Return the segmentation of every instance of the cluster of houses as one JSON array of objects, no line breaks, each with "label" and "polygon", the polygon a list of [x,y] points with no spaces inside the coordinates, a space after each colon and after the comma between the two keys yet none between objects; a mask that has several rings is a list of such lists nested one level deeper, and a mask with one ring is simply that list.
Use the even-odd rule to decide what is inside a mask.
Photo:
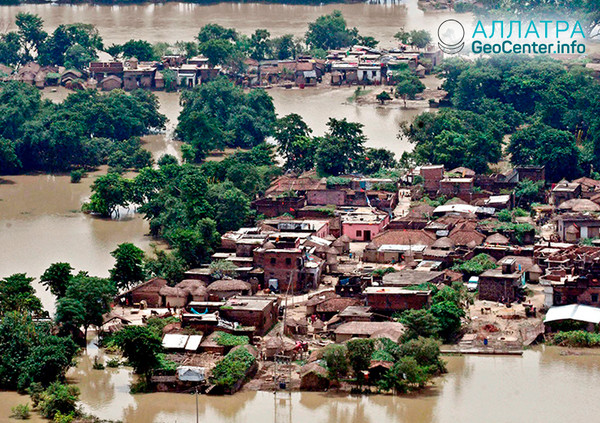
[{"label": "cluster of houses", "polygon": [[[356,338],[385,337],[397,341],[406,328],[391,317],[406,310],[429,307],[435,289],[458,282],[475,289],[482,312],[492,303],[507,305],[523,302],[528,318],[536,313],[527,292],[533,286],[544,300],[539,311],[548,311],[547,324],[566,319],[600,323],[600,307],[600,246],[593,245],[599,236],[600,182],[587,178],[550,185],[544,194],[548,204],[534,205],[529,216],[512,216],[510,224],[498,218],[515,208],[514,188],[522,180],[545,181],[544,167],[518,167],[506,174],[480,175],[462,166],[448,171],[441,165],[428,165],[409,171],[401,180],[350,175],[333,178],[320,178],[313,172],[280,176],[252,206],[265,217],[254,226],[223,234],[220,247],[212,257],[213,265],[187,270],[184,280],[170,287],[164,279],[154,278],[119,295],[123,304],[163,308],[180,315],[180,323],[169,332],[163,342],[166,349],[185,354],[225,354],[228,347],[217,342],[222,333],[246,336],[258,356],[267,362],[280,356],[295,357],[310,347]],[[478,274],[470,274],[459,265],[482,255],[494,264]],[[321,370],[309,363],[303,374],[309,378]],[[431,199],[442,198],[451,200],[434,203]],[[587,246],[579,242],[588,238]]]},{"label": "cluster of houses", "polygon": [[93,61],[83,70],[70,69],[60,66],[41,66],[33,61],[15,70],[0,64],[0,80],[16,80],[41,88],[61,85],[71,89],[96,88],[106,92],[115,89],[133,90],[138,88],[157,90],[168,88],[190,88],[215,78],[218,74],[226,74],[240,84],[251,87],[269,87],[275,85],[288,87],[297,86],[303,88],[307,86],[314,86],[326,80],[332,85],[371,84],[394,84],[392,72],[406,65],[419,76],[423,76],[442,60],[441,51],[435,49],[411,52],[404,49],[381,51],[361,46],[355,46],[347,49],[330,51],[326,59],[319,59],[308,56],[301,56],[293,60],[265,60],[259,61],[249,58],[244,61],[244,69],[237,72],[210,64],[208,58],[201,56],[188,58],[182,55],[163,56],[161,60],[145,62],[132,58],[126,60],[100,61]]}]

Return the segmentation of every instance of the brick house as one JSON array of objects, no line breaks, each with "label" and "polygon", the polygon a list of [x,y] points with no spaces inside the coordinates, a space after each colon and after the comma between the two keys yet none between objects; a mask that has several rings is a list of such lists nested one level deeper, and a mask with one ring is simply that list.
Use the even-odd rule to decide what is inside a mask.
[{"label": "brick house", "polygon": [[410,290],[399,287],[369,287],[364,290],[366,297],[366,305],[370,306],[374,312],[388,315],[410,309],[421,309],[430,303],[431,297],[431,290]]},{"label": "brick house", "polygon": [[164,279],[155,277],[119,295],[119,298],[124,299],[129,305],[138,304],[142,301],[145,301],[149,307],[158,307],[162,306],[162,299],[160,294],[160,290],[167,285],[167,281]]},{"label": "brick house", "polygon": [[422,166],[420,169],[420,175],[424,181],[423,183],[425,192],[429,194],[434,194],[438,192],[440,188],[440,183],[444,176],[444,165],[431,165],[429,166]]},{"label": "brick house", "polygon": [[239,323],[243,326],[253,326],[255,329],[255,334],[259,336],[264,336],[272,327],[277,322],[278,316],[278,297],[266,296],[237,296],[227,300],[225,304],[220,310],[220,315],[225,319],[230,321]]},{"label": "brick house", "polygon": [[577,242],[581,239],[594,238],[600,237],[600,220],[591,215],[581,214],[565,214],[557,216],[557,232],[561,241],[570,242]]},{"label": "brick house", "polygon": [[479,299],[482,300],[512,302],[516,301],[522,297],[522,288],[525,282],[525,273],[523,269],[519,270],[515,259],[508,259],[503,261],[501,268],[487,270],[479,276]]},{"label": "brick house", "polygon": [[565,201],[581,197],[582,191],[581,184],[573,182],[571,183],[563,180],[555,185],[552,189],[551,195],[552,199],[552,204],[558,205]]}]

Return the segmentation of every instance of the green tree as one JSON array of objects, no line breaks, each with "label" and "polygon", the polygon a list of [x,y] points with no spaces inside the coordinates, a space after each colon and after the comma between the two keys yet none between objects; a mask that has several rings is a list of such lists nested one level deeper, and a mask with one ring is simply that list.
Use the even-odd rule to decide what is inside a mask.
[{"label": "green tree", "polygon": [[394,35],[394,38],[398,39],[401,43],[409,45],[417,48],[422,49],[426,47],[431,43],[432,39],[431,35],[428,31],[424,30],[412,30],[407,33],[402,27],[399,32]]},{"label": "green tree", "polygon": [[403,336],[404,340],[416,339],[420,337],[433,337],[437,336],[440,330],[440,326],[436,317],[431,314],[428,310],[422,309],[417,310],[408,310],[403,313],[399,321],[404,324],[406,328],[406,332]]},{"label": "green tree", "polygon": [[215,40],[219,39],[226,40],[235,41],[238,39],[238,35],[235,30],[230,28],[226,28],[218,24],[211,23],[202,27],[197,37],[199,43],[204,43],[211,40]]},{"label": "green tree", "polygon": [[329,379],[333,381],[339,381],[339,379],[347,374],[349,368],[349,364],[347,356],[347,349],[345,345],[332,344],[325,348],[323,357],[327,365],[328,375]]},{"label": "green tree", "polygon": [[336,176],[340,174],[353,171],[359,164],[359,162],[364,153],[364,145],[366,138],[362,130],[363,124],[348,122],[345,118],[340,120],[330,118],[327,124],[329,129],[325,136],[319,139],[320,143],[316,153],[316,161],[318,173],[322,175],[329,175]]},{"label": "green tree", "polygon": [[23,393],[31,384],[36,383],[46,386],[52,382],[63,377],[66,371],[70,367],[77,348],[71,338],[58,337],[51,334],[51,325],[44,323],[34,323],[31,316],[17,312],[9,312],[0,319],[0,369],[0,388],[5,389],[17,389]]},{"label": "green tree", "polygon": [[300,115],[292,113],[277,120],[274,129],[274,137],[278,144],[278,149],[280,153],[286,160],[284,167],[288,169],[308,170],[314,168],[314,156],[318,141],[310,137],[312,131],[304,121]]},{"label": "green tree", "polygon": [[272,41],[272,46],[275,58],[279,60],[295,59],[301,51],[301,47],[298,42],[294,40],[293,34],[286,34],[282,36],[274,38]]},{"label": "green tree", "polygon": [[72,280],[68,287],[65,295],[62,299],[69,299],[79,301],[85,311],[85,315],[81,323],[84,327],[86,339],[87,339],[87,331],[90,325],[99,326],[103,323],[103,315],[110,311],[110,306],[117,292],[115,285],[111,280],[96,277],[92,277],[83,272],[79,272]]},{"label": "green tree", "polygon": [[41,302],[37,296],[31,282],[35,279],[27,277],[25,273],[21,273],[12,275],[0,280],[0,317],[7,313],[15,311],[21,313],[37,314],[43,311]]},{"label": "green tree", "polygon": [[364,376],[362,372],[368,370],[375,345],[373,339],[352,339],[346,343],[347,351],[347,355],[349,363],[353,370],[355,378],[361,386],[364,382]]},{"label": "green tree", "polygon": [[93,192],[90,198],[89,206],[91,211],[99,214],[104,217],[109,217],[116,213],[119,207],[127,207],[129,203],[130,187],[130,181],[115,173],[108,173],[107,175],[99,176],[94,182],[91,187]]},{"label": "green tree", "polygon": [[235,45],[229,41],[224,39],[211,39],[205,42],[204,42],[199,45],[199,52],[208,58],[210,63],[214,66],[227,64],[233,57],[237,50]]},{"label": "green tree", "polygon": [[384,376],[378,384],[383,390],[395,390],[400,393],[404,393],[424,387],[428,378],[426,372],[422,366],[419,366],[414,357],[407,356],[402,358],[396,362],[393,366]]},{"label": "green tree", "polygon": [[408,72],[402,72],[394,74],[394,78],[397,82],[395,89],[395,96],[403,99],[405,109],[407,107],[406,100],[409,99],[414,99],[416,95],[424,91],[426,87],[419,79],[416,75]]},{"label": "green tree", "polygon": [[131,243],[121,243],[111,254],[116,260],[115,266],[110,271],[111,278],[115,283],[117,288],[122,289],[128,289],[133,285],[145,279],[144,264],[144,251]]},{"label": "green tree", "polygon": [[34,56],[37,52],[39,47],[47,37],[47,33],[43,29],[43,22],[42,18],[34,14],[24,12],[20,12],[16,15],[15,22],[18,29],[18,33],[20,37],[21,44],[24,50],[24,59],[27,61],[32,60]]},{"label": "green tree", "polygon": [[218,231],[222,233],[233,230],[237,230],[244,224],[250,213],[250,200],[243,192],[228,182],[219,184],[211,184],[207,193],[208,201],[214,206],[214,217],[217,224]]},{"label": "green tree", "polygon": [[516,165],[544,165],[547,179],[554,182],[564,178],[573,179],[580,174],[579,164],[580,160],[580,151],[576,144],[575,137],[569,132],[555,129],[540,123],[517,130],[512,136],[507,150],[511,153],[511,162]]},{"label": "green tree", "polygon": [[122,54],[126,58],[135,58],[139,61],[151,61],[157,59],[154,55],[154,50],[152,44],[147,41],[143,40],[134,40],[132,39],[121,45],[120,49]]},{"label": "green tree", "polygon": [[58,298],[60,298],[64,296],[73,276],[72,271],[74,270],[69,263],[62,262],[58,262],[50,265],[44,272],[40,278],[41,283],[45,286],[47,291],[49,289],[52,294]]},{"label": "green tree", "polygon": [[146,258],[145,265],[145,270],[150,275],[166,279],[169,285],[173,286],[180,282],[184,277],[184,273],[187,268],[185,262],[179,257],[173,253],[158,249],[154,246],[153,257]]},{"label": "green tree", "polygon": [[159,362],[158,358],[158,354],[162,352],[162,344],[161,339],[148,328],[141,326],[127,326],[114,335],[116,344],[121,350],[124,357],[126,357],[136,373],[141,374],[148,374],[148,372],[158,366]]},{"label": "green tree", "polygon": [[378,94],[377,93],[376,99],[383,105],[384,105],[386,101],[392,100],[392,96],[388,93],[390,92],[384,90]]},{"label": "green tree", "polygon": [[444,340],[451,341],[457,335],[461,328],[461,320],[465,315],[465,311],[452,301],[443,301],[435,303],[431,307],[431,314],[436,317],[440,325],[440,334]]},{"label": "green tree", "polygon": [[306,43],[309,48],[314,49],[321,49],[325,50],[336,49],[351,46],[358,35],[358,30],[355,28],[348,28],[345,20],[340,10],[334,10],[331,14],[318,17],[315,22],[309,23],[309,28],[306,34]]},{"label": "green tree", "polygon": [[250,40],[250,44],[251,52],[250,57],[256,60],[263,60],[272,56],[272,46],[270,38],[270,33],[265,29],[257,29],[251,36]]},{"label": "green tree", "polygon": [[544,181],[539,181],[535,182],[529,179],[519,181],[515,189],[514,194],[517,201],[517,206],[528,206],[532,203],[536,201],[542,200],[543,196]]},{"label": "green tree", "polygon": [[65,329],[65,332],[71,331],[71,332],[81,327],[85,323],[86,311],[82,302],[78,298],[63,297],[58,299],[55,319],[57,323],[64,325]]}]

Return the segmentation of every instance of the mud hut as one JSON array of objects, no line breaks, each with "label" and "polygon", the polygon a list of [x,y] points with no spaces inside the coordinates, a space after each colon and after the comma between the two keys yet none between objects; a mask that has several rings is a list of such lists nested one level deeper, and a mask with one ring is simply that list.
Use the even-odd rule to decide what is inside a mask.
[{"label": "mud hut", "polygon": [[300,389],[308,391],[322,391],[329,388],[328,372],[320,363],[320,361],[316,361],[304,365],[300,370]]}]

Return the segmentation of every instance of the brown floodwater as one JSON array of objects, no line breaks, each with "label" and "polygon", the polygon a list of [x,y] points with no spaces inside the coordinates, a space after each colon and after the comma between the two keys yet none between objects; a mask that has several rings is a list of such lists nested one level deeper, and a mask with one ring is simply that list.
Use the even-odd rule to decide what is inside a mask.
[{"label": "brown floodwater", "polygon": [[[121,43],[131,39],[142,39],[152,42],[170,42],[193,40],[200,28],[207,23],[216,23],[233,28],[244,34],[249,35],[259,28],[267,28],[273,37],[288,34],[300,37],[304,36],[310,22],[322,15],[337,9],[342,11],[349,25],[357,27],[363,35],[376,37],[385,46],[392,42],[393,35],[402,27],[409,29],[428,29],[432,31],[447,18],[456,15],[451,12],[424,12],[418,9],[416,0],[410,0],[396,4],[338,4],[315,6],[254,3],[221,3],[204,5],[185,3],[144,4],[119,6],[83,5],[61,5],[43,4],[0,7],[0,19],[14,29],[14,18],[18,12],[24,11],[37,14],[43,18],[47,31],[53,31],[59,24],[79,22],[94,24],[99,30],[106,44]],[[470,15],[460,15],[465,22],[470,22]]]},{"label": "brown floodwater", "polygon": [[[247,391],[224,397],[198,396],[198,421],[214,423],[296,422],[333,423],[341,422],[364,423],[398,422],[407,423],[440,423],[521,422],[546,423],[595,421],[595,417],[600,411],[596,396],[600,394],[600,351],[578,349],[578,355],[570,355],[566,349],[541,346],[524,352],[524,356],[460,356],[446,357],[448,372],[422,393],[402,396],[381,395],[355,396],[326,393],[294,392],[287,401],[268,392]],[[133,377],[129,368],[92,370],[93,357],[98,356],[103,362],[108,357],[91,344],[87,353],[80,358],[79,366],[68,373],[69,381],[77,384],[81,391],[81,404],[85,411],[106,419],[121,419],[126,423],[195,422],[196,405],[194,396],[189,394],[155,393],[131,395],[128,389]],[[0,422],[7,421],[2,418],[16,404],[26,402],[27,398],[13,393],[1,393],[0,398]]]}]

